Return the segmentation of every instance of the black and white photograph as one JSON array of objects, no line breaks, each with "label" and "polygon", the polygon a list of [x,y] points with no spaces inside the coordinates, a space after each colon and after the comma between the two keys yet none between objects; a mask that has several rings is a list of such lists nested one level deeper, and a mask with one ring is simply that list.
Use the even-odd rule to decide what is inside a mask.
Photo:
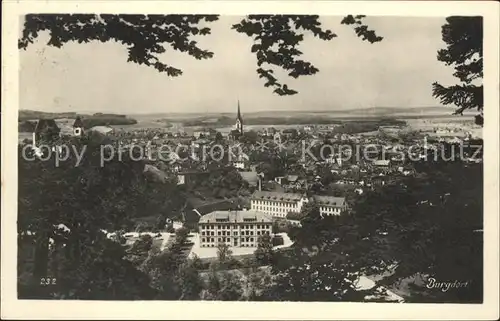
[{"label": "black and white photograph", "polygon": [[17,238],[15,296],[20,301],[135,301],[274,302],[377,303],[389,308],[396,304],[484,304],[487,282],[494,282],[498,291],[498,278],[485,278],[486,257],[498,268],[498,242],[490,255],[485,252],[485,216],[498,216],[498,207],[485,208],[486,195],[498,199],[498,177],[486,181],[491,173],[498,175],[498,164],[485,163],[486,152],[498,151],[498,137],[487,138],[486,123],[498,132],[498,111],[498,82],[493,104],[485,98],[485,73],[490,70],[498,80],[498,69],[486,68],[486,18],[479,13],[419,16],[369,13],[361,8],[351,14],[317,13],[256,13],[236,14],[148,12],[107,12],[95,4],[96,12],[26,12],[17,16],[15,53],[18,57],[17,130],[12,129],[17,150],[8,151],[16,160],[15,167],[5,168],[2,159],[2,195],[4,191],[4,172],[16,170],[15,212],[9,211],[10,219],[15,220]]}]

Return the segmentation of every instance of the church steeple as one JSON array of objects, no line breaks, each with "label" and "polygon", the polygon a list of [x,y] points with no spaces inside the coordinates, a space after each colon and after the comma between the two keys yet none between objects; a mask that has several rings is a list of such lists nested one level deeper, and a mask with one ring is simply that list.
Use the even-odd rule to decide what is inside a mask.
[{"label": "church steeple", "polygon": [[238,99],[237,110],[237,118],[238,120],[242,120],[241,116],[240,107],[240,103]]},{"label": "church steeple", "polygon": [[237,108],[237,116],[236,120],[235,129],[239,131],[241,135],[242,133],[243,135],[243,120],[241,114],[240,107],[240,103],[238,99]]}]

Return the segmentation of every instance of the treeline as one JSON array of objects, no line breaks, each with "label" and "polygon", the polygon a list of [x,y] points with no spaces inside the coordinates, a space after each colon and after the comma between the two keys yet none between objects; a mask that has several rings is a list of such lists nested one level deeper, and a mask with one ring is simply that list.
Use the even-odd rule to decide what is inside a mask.
[{"label": "treeline", "polygon": [[[125,253],[120,245],[107,240],[102,231],[130,230],[134,225],[134,219],[148,213],[166,214],[181,208],[184,203],[183,197],[179,194],[175,184],[155,182],[147,179],[143,172],[145,163],[132,160],[127,153],[115,157],[101,166],[100,146],[104,143],[95,135],[76,139],[68,138],[66,143],[81,151],[86,148],[80,163],[76,166],[76,157],[71,153],[67,160],[55,165],[54,156],[46,161],[28,159],[31,157],[22,157],[22,145],[19,146],[18,205],[18,280],[19,296],[25,298],[97,298],[112,297],[112,293],[125,292],[142,279],[142,274],[124,259]],[[40,286],[41,279],[49,277],[57,279],[57,286],[49,287]],[[140,297],[147,298],[149,294],[135,292],[126,294],[136,298]]]},{"label": "treeline", "polygon": [[96,115],[86,118],[82,119],[83,124],[85,129],[91,128],[95,126],[120,125],[130,125],[137,124],[137,120],[131,118],[127,118],[123,115],[105,115]]},{"label": "treeline", "polygon": [[[137,124],[137,120],[129,118],[125,115],[103,114],[99,113],[92,116],[88,116],[82,119],[83,125],[86,130],[95,126],[120,125],[130,125]],[[18,132],[34,132],[37,122],[38,121],[29,120],[20,120],[18,124]],[[54,118],[59,118],[58,116]],[[33,119],[32,117],[28,119]]]},{"label": "treeline", "polygon": [[75,112],[71,112],[55,113],[45,112],[30,110],[19,110],[19,115],[18,117],[19,121],[30,120],[36,120],[42,118],[54,119],[67,118],[75,118],[78,116],[84,116]]}]

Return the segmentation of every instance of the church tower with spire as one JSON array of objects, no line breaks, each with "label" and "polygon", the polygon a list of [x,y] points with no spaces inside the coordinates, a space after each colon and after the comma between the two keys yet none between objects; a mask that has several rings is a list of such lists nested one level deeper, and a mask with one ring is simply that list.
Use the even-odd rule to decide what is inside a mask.
[{"label": "church tower with spire", "polygon": [[243,132],[243,121],[240,110],[240,103],[238,99],[237,112],[237,114],[235,126],[235,130],[237,130],[242,136]]}]

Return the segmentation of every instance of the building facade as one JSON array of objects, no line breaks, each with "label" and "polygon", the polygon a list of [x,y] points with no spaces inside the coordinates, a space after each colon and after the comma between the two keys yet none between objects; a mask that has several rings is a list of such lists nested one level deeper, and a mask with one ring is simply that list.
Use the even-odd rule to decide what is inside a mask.
[{"label": "building facade", "polygon": [[251,198],[251,210],[261,212],[277,218],[286,218],[288,213],[297,213],[301,212],[303,205],[307,203],[311,200],[315,202],[318,206],[322,216],[336,215],[340,215],[342,211],[348,208],[344,197],[322,196],[313,196],[309,199],[305,194],[291,193],[270,192],[264,191],[255,191]]},{"label": "building facade", "polygon": [[264,213],[251,210],[244,210],[240,211],[214,211],[201,217],[198,224],[199,228],[200,247],[216,247],[220,244],[226,244],[231,247],[257,247],[259,237],[266,234],[271,235],[272,231],[272,217]]}]

